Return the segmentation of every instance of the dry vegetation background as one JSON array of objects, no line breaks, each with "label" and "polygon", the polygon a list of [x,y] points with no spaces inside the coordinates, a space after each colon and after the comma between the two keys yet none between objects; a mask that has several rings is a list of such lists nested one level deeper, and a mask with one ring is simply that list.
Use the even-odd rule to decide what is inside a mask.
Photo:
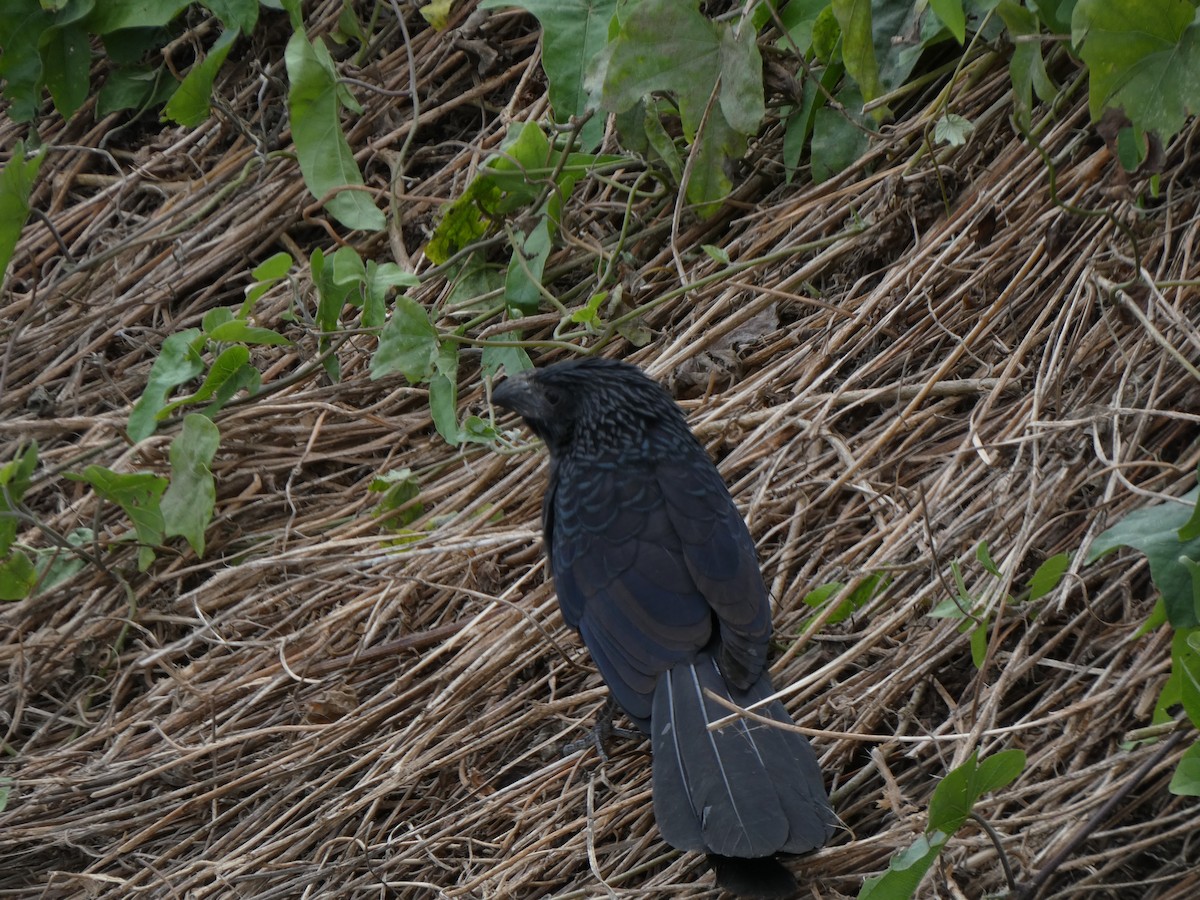
[{"label": "dry vegetation background", "polygon": [[[338,232],[306,192],[288,148],[282,56],[287,24],[277,15],[221,70],[213,119],[194,131],[82,112],[37,126],[51,147],[3,302],[0,433],[6,460],[21,439],[38,438],[43,464],[28,503],[57,532],[97,522],[108,571],[90,567],[54,592],[0,608],[4,775],[14,780],[0,824],[0,897],[272,898],[713,896],[702,860],[664,846],[653,827],[645,743],[617,740],[609,759],[562,749],[589,729],[605,694],[584,650],[562,624],[538,545],[545,456],[450,448],[433,433],[424,390],[366,375],[373,338],[360,334],[341,348],[342,382],[289,377],[315,356],[315,335],[290,326],[297,347],[259,351],[269,393],[219,414],[218,507],[203,560],[179,542],[140,576],[121,513],[57,474],[89,463],[165,472],[169,431],[130,447],[122,429],[164,337],[241,298],[252,266],[283,248],[304,259]],[[1187,741],[1122,749],[1125,733],[1146,725],[1169,668],[1169,634],[1134,635],[1156,599],[1143,560],[1125,552],[1086,569],[1078,557],[1060,588],[1036,605],[1003,605],[1047,555],[1080,549],[1125,511],[1187,490],[1199,459],[1200,386],[1179,360],[1200,360],[1195,243],[1199,200],[1196,122],[1168,147],[1160,197],[1125,176],[1089,124],[1083,88],[1035,116],[1065,204],[1106,213],[1085,215],[1054,204],[1047,165],[1014,131],[1007,69],[995,58],[953,90],[950,107],[977,125],[967,146],[932,157],[920,149],[941,81],[916,98],[860,164],[823,186],[783,182],[780,126],[767,126],[747,157],[724,213],[705,222],[638,205],[623,283],[636,304],[718,269],[698,247],[717,243],[736,261],[797,249],[654,309],[648,347],[607,346],[674,387],[748,517],[776,603],[776,679],[797,722],[810,728],[845,828],[829,847],[795,864],[806,897],[847,897],[921,831],[935,782],[970,753],[1021,747],[1030,759],[1020,780],[978,805],[1020,882],[1043,875],[1042,896],[1186,898],[1200,895],[1195,800],[1171,796],[1165,787]],[[405,148],[388,234],[348,236],[363,256],[429,269],[420,252],[437,214],[513,123],[545,116],[547,105],[532,19],[499,11],[465,34],[466,3],[443,34],[410,15],[411,45],[389,24],[361,81],[408,92],[410,56],[422,105],[355,86],[364,108],[349,138],[382,205]],[[556,292],[582,282],[623,223],[625,194],[595,180],[569,206]],[[1005,888],[1000,855],[985,831],[968,822],[921,895],[976,898]],[[396,547],[372,511],[371,477],[406,465],[421,475],[425,537]],[[967,637],[926,611],[949,595],[952,560],[995,614],[986,666],[973,667]],[[828,625],[801,601],[817,584],[890,574],[888,590],[848,621]],[[305,267],[260,306],[260,323],[280,328],[291,303],[316,304]],[[460,408],[487,413],[475,355],[460,370]],[[327,1],[309,13],[310,34],[330,29],[342,4]],[[449,289],[435,272],[412,295],[432,307]],[[1000,584],[973,560],[983,539],[1006,576]],[[806,252],[859,220],[866,230]],[[0,147],[27,131],[4,120]],[[539,364],[563,357],[562,349],[532,350]],[[1057,862],[1081,827],[1088,837]]]}]

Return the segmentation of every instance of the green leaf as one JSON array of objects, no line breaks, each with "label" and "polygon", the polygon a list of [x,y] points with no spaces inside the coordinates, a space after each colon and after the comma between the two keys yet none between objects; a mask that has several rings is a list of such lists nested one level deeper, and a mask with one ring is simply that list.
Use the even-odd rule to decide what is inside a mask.
[{"label": "green leaf", "polygon": [[[324,354],[330,346],[330,333],[335,332],[341,325],[341,315],[348,302],[356,306],[361,305],[365,278],[365,268],[360,257],[352,247],[342,246],[327,258],[318,247],[310,256],[310,268],[318,293],[318,304],[316,314],[316,323],[319,330],[325,333],[318,336],[318,351]],[[331,380],[337,382],[340,377],[340,366],[336,356],[326,356],[323,365]]]},{"label": "green leaf", "polygon": [[221,343],[232,342],[240,342],[253,345],[290,346],[292,342],[282,335],[270,329],[250,325],[243,319],[234,319],[216,327],[209,333],[209,337],[212,341]]},{"label": "green leaf", "polygon": [[[252,365],[243,364],[225,378],[223,369],[217,369],[221,359],[220,356],[210,372],[210,376],[216,387],[210,403],[198,412],[211,419],[239,391],[244,390],[249,397],[257,394],[261,386],[261,374]],[[229,348],[230,352],[239,348]]]},{"label": "green leaf", "polygon": [[219,327],[234,320],[234,314],[232,309],[228,307],[216,307],[205,312],[202,318],[201,329],[205,334],[206,338],[211,340],[212,332]]},{"label": "green leaf", "polygon": [[163,112],[165,117],[187,127],[197,126],[207,119],[211,111],[210,101],[214,79],[240,32],[234,29],[224,31],[202,59],[194,64],[164,108]]},{"label": "green leaf", "polygon": [[198,556],[203,557],[205,542],[205,531],[211,520],[215,502],[215,483],[210,466],[220,442],[219,430],[211,420],[201,414],[190,414],[185,417],[182,430],[172,443],[169,453],[171,471],[170,482],[161,502],[165,536],[183,536]]},{"label": "green leaf", "polygon": [[134,405],[130,415],[127,431],[131,439],[136,442],[153,434],[157,426],[158,414],[166,404],[168,396],[173,389],[199,375],[205,367],[199,352],[205,342],[205,336],[199,329],[191,328],[171,335],[164,340],[159,356],[152,365],[143,394]]},{"label": "green leaf", "polygon": [[726,266],[730,265],[730,258],[728,254],[724,249],[714,245],[709,244],[705,244],[700,247],[704,253],[712,259],[722,265]]},{"label": "green leaf", "polygon": [[421,495],[421,486],[412,469],[405,468],[383,473],[372,479],[369,490],[383,494],[373,513],[384,519],[390,528],[402,529],[425,514],[425,506],[419,503],[407,504]]},{"label": "green leaf", "polygon": [[432,417],[436,430],[450,446],[456,446],[460,443],[457,413],[457,385],[458,345],[449,339],[441,342],[435,362],[435,371],[430,381],[429,400]]},{"label": "green leaf", "polygon": [[[549,98],[556,122],[565,123],[572,115],[581,115],[586,111],[588,98],[584,84],[586,69],[593,59],[607,45],[609,24],[617,5],[616,0],[486,0],[478,5],[482,9],[515,6],[525,9],[537,18],[543,29],[541,59],[549,84]],[[596,146],[603,134],[604,117],[595,116],[584,127],[580,136],[580,145],[586,149]]]},{"label": "green leaf", "polygon": [[[891,578],[881,573],[876,573],[867,577],[844,599],[840,602],[835,612],[826,620],[826,624],[835,624],[847,619],[860,608],[865,605],[885,589],[891,582]],[[822,608],[830,598],[844,589],[845,585],[840,582],[831,582],[819,586],[810,592],[803,598],[803,602],[811,608],[816,609]]]},{"label": "green leaf", "polygon": [[814,26],[821,12],[829,7],[829,0],[791,0],[777,13],[786,33],[786,37],[780,37],[775,45],[780,49],[805,56],[812,47]]},{"label": "green leaf", "polygon": [[936,830],[952,835],[967,819],[975,799],[971,794],[971,783],[977,771],[977,753],[973,753],[964,763],[947,773],[936,787],[930,801],[927,831]]},{"label": "green leaf", "polygon": [[27,158],[24,140],[18,140],[13,146],[10,160],[0,172],[0,280],[7,270],[29,212],[29,200],[32,188],[45,157],[45,147],[41,148],[33,155]]},{"label": "green leaf", "polygon": [[1091,563],[1120,546],[1128,546],[1143,552],[1148,558],[1153,582],[1162,595],[1170,622],[1176,629],[1200,625],[1192,572],[1188,566],[1180,562],[1181,556],[1200,561],[1200,537],[1181,542],[1178,532],[1189,523],[1200,494],[1199,486],[1183,496],[1182,503],[1174,502],[1153,505],[1132,511],[1116,524],[1097,537],[1088,552],[1086,562]]},{"label": "green leaf", "polygon": [[953,35],[960,45],[965,43],[966,19],[962,0],[930,0],[930,6],[938,18]]},{"label": "green leaf", "polygon": [[568,319],[574,323],[586,324],[590,327],[596,327],[601,323],[600,308],[611,294],[607,291],[601,291],[592,295],[584,305],[574,310]]},{"label": "green leaf", "polygon": [[930,801],[928,833],[938,830],[952,836],[968,817],[975,803],[985,794],[1005,787],[1019,776],[1026,764],[1026,754],[1019,750],[1007,750],[992,755],[981,764],[977,764],[977,754],[973,753],[964,763],[947,774],[937,786]]},{"label": "green leaf", "polygon": [[714,112],[703,131],[697,136],[696,162],[687,186],[686,198],[696,206],[697,213],[702,216],[714,215],[720,208],[719,203],[732,191],[732,183],[726,172],[726,161],[739,158],[744,154],[747,144],[745,136],[738,133],[728,125],[723,116]]},{"label": "green leaf", "polygon": [[420,285],[420,278],[402,269],[397,264],[389,262],[380,264],[368,259],[365,272],[366,296],[363,308],[362,325],[366,328],[376,328],[382,326],[386,319],[386,298],[391,289],[397,287],[414,287]]},{"label": "green leaf", "polygon": [[981,564],[987,572],[991,574],[995,577],[1000,578],[1001,574],[997,566],[992,559],[987,542],[982,540],[976,549],[976,558]]},{"label": "green leaf", "polygon": [[374,511],[377,516],[388,519],[388,523],[393,527],[403,528],[425,513],[422,504],[414,504],[398,513],[394,512],[419,496],[420,490],[419,481],[409,467],[377,475],[368,487],[370,491],[384,494]]},{"label": "green leaf", "polygon": [[963,619],[969,617],[970,605],[955,597],[949,597],[936,604],[927,614],[930,618],[940,618]]},{"label": "green leaf", "polygon": [[370,362],[371,379],[376,379],[401,372],[413,384],[427,379],[433,374],[435,358],[439,351],[438,331],[431,323],[425,308],[408,297],[401,295],[395,299],[392,315],[385,324],[380,335],[379,345]]},{"label": "green leaf", "polygon": [[1200,743],[1195,743],[1184,752],[1168,786],[1170,793],[1181,796],[1200,796]]},{"label": "green leaf", "polygon": [[[537,174],[547,171],[552,151],[549,141],[539,125],[534,122],[526,122],[513,129],[496,153],[486,160],[481,170],[481,178],[500,189],[500,201],[484,206],[485,210],[493,215],[514,212],[531,203],[542,194],[544,186]],[[489,195],[485,194],[480,197],[481,202]]]},{"label": "green leaf", "polygon": [[843,107],[840,111],[823,105],[814,112],[813,131],[811,144],[812,176],[814,183],[820,183],[841,172],[861,157],[868,147],[868,138],[863,128],[861,116],[856,113],[862,106],[862,98],[854,86],[847,86],[836,97]]},{"label": "green leaf", "polygon": [[251,34],[257,22],[259,6],[257,0],[202,0],[202,5],[214,13],[221,21],[227,30],[239,30],[244,34]]},{"label": "green leaf", "polygon": [[9,104],[6,114],[15,121],[28,122],[34,118],[42,99],[43,64],[38,51],[42,36],[54,23],[54,17],[44,10],[36,0],[7,0],[4,13],[0,18],[0,81],[3,85],[3,93]]},{"label": "green leaf", "polygon": [[[335,189],[363,185],[363,180],[340,124],[337,73],[332,59],[323,42],[310,43],[302,32],[297,31],[289,41],[284,55],[289,79],[288,106],[292,132],[303,177],[311,193],[320,200]],[[378,231],[385,226],[384,216],[364,191],[340,190],[326,202],[329,212],[348,228]]]},{"label": "green leaf", "polygon": [[982,669],[985,662],[990,635],[990,621],[986,617],[970,631],[970,647],[973,665],[978,670]]},{"label": "green leaf", "polygon": [[543,216],[513,250],[508,269],[505,284],[505,300],[510,309],[515,309],[521,314],[528,315],[536,312],[542,299],[542,274],[551,249],[550,226],[549,217]]},{"label": "green leaf", "polygon": [[[1194,506],[1190,517],[1186,523],[1180,527],[1178,534],[1178,538],[1181,543],[1187,543],[1200,537],[1200,492],[1198,492],[1197,500]],[[1198,471],[1198,480],[1200,480],[1200,471]]]},{"label": "green leaf", "polygon": [[[213,363],[201,386],[194,393],[166,404],[156,415],[156,421],[162,421],[181,406],[205,402],[216,396],[222,396],[222,388],[232,380],[239,379],[242,369],[247,365],[249,358],[249,350],[241,344],[226,348],[221,352]],[[235,388],[223,399],[228,400],[237,389]]]},{"label": "green leaf", "polygon": [[1055,89],[1046,70],[1039,41],[1031,39],[1042,31],[1038,15],[1014,0],[1001,0],[996,9],[1014,41],[1014,47],[1009,67],[1013,88],[1017,117],[1022,124],[1028,127],[1032,111],[1032,98],[1035,90],[1040,98],[1048,102],[1054,97]]},{"label": "green leaf", "polygon": [[947,114],[938,120],[934,129],[934,137],[935,141],[957,147],[966,143],[974,129],[974,124],[967,119],[957,114]]},{"label": "green leaf", "polygon": [[718,100],[725,119],[734,130],[744,135],[756,134],[765,114],[765,106],[762,61],[758,48],[754,29],[747,26],[737,29],[726,25],[718,26],[720,71],[721,80]]},{"label": "green leaf", "polygon": [[1029,601],[1033,602],[1041,599],[1057,587],[1068,568],[1071,560],[1071,553],[1060,553],[1046,559],[1035,571],[1030,581],[1030,592]]},{"label": "green leaf", "polygon": [[419,7],[419,14],[435,29],[441,31],[448,27],[450,12],[455,0],[430,0],[432,1]]},{"label": "green leaf", "polygon": [[26,554],[21,549],[12,549],[5,558],[0,559],[0,601],[8,601],[24,599],[31,593],[37,582],[37,573],[34,565]]},{"label": "green leaf", "polygon": [[603,78],[598,93],[589,78],[589,90],[595,93],[603,108],[612,112],[620,112],[632,107],[646,95],[662,90],[670,90],[679,95],[685,133],[692,139],[721,69],[720,42],[716,25],[697,10],[695,0],[646,0],[628,8],[609,44],[610,53],[602,70],[592,73]]},{"label": "green leaf", "polygon": [[258,265],[251,273],[254,282],[244,290],[246,295],[238,313],[238,318],[247,318],[258,300],[277,283],[286,277],[294,261],[289,253],[279,252]]},{"label": "green leaf", "polygon": [[481,369],[485,377],[494,377],[502,366],[508,376],[534,367],[528,355],[522,347],[500,346],[493,342],[500,339],[490,339],[485,342],[482,352]]},{"label": "green leaf", "polygon": [[464,420],[460,434],[461,440],[468,443],[493,444],[499,435],[493,426],[478,416],[470,415]]},{"label": "green leaf", "polygon": [[14,541],[18,528],[17,520],[14,516],[4,514],[15,512],[30,484],[33,472],[36,467],[38,456],[38,446],[35,440],[23,450],[18,450],[13,460],[0,467],[0,556],[6,554]]},{"label": "green leaf", "polygon": [[881,875],[865,878],[857,900],[899,900],[912,897],[916,894],[922,880],[944,845],[946,836],[939,833],[933,840],[925,834],[920,835],[909,847],[895,854],[889,862],[888,870]]},{"label": "green leaf", "polygon": [[64,473],[68,479],[90,483],[100,497],[116,504],[122,508],[132,521],[140,546],[138,571],[145,571],[154,559],[154,548],[161,545],[164,537],[165,524],[160,504],[160,499],[168,484],[167,479],[145,472],[122,474],[98,465],[88,465],[82,474]]},{"label": "green leaf", "polygon": [[162,66],[131,66],[117,69],[111,72],[97,97],[97,113],[102,116],[128,109],[143,109],[155,106],[165,101],[175,92],[177,85]]},{"label": "green leaf", "polygon": [[252,270],[251,274],[256,282],[276,282],[284,278],[289,272],[294,261],[289,253],[281,251],[265,260]]},{"label": "green leaf", "polygon": [[69,118],[87,99],[90,86],[91,46],[86,29],[77,24],[64,25],[58,24],[42,33],[40,45],[46,85],[50,91],[55,107],[64,118]]},{"label": "green leaf", "polygon": [[684,164],[675,138],[669,134],[663,123],[661,114],[654,104],[646,104],[641,107],[633,107],[634,111],[641,110],[640,120],[647,146],[665,165],[676,183],[681,182]]},{"label": "green leaf", "polygon": [[1122,109],[1138,130],[1156,131],[1164,143],[1179,131],[1188,116],[1200,109],[1200,25],[1195,24],[1196,6],[1187,0],[1079,0],[1072,13],[1071,40],[1089,69],[1089,106],[1093,122],[1099,121],[1106,108]]},{"label": "green leaf", "polygon": [[986,794],[1006,787],[1018,778],[1026,766],[1027,758],[1025,752],[1017,749],[1011,749],[994,753],[981,762],[971,783],[971,789],[977,800]]},{"label": "green leaf", "polygon": [[1172,637],[1171,660],[1171,678],[1176,680],[1179,702],[1194,727],[1200,728],[1200,650],[1197,646],[1200,641],[1200,632],[1196,629],[1178,629]]},{"label": "green leaf", "polygon": [[[35,565],[38,577],[37,589],[39,594],[43,594],[57,586],[66,582],[85,567],[86,561],[78,555],[59,547],[41,548],[36,552]],[[65,536],[69,546],[77,548],[90,544],[94,539],[94,532],[89,528],[81,527],[73,530]]]},{"label": "green leaf", "polygon": [[1139,638],[1156,630],[1168,621],[1166,608],[1160,596],[1156,601],[1151,613],[1134,634],[1134,639]]},{"label": "green leaf", "polygon": [[442,207],[438,224],[425,250],[426,256],[437,265],[444,264],[457,253],[482,238],[487,232],[493,219],[482,210],[494,207],[501,196],[501,191],[491,179],[477,177],[468,186],[460,198]]},{"label": "green leaf", "polygon": [[94,34],[104,35],[120,30],[158,27],[168,24],[184,9],[189,5],[188,0],[124,0],[124,2],[113,2],[107,0],[99,3],[85,21],[86,28]]},{"label": "green leaf", "polygon": [[842,32],[842,58],[848,75],[856,82],[863,100],[868,101],[880,96],[881,88],[872,30],[872,6],[870,0],[832,0],[832,8]]}]

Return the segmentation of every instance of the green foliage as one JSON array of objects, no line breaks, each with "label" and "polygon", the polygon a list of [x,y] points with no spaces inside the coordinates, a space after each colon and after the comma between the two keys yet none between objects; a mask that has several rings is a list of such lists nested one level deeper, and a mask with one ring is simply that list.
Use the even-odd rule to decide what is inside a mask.
[{"label": "green foliage", "polygon": [[1013,53],[1009,65],[1010,78],[1013,86],[1017,120],[1024,127],[1029,128],[1033,106],[1033,96],[1035,91],[1039,99],[1049,102],[1056,95],[1057,89],[1048,75],[1040,43],[1035,38],[1042,31],[1042,24],[1036,12],[1013,0],[1000,0],[996,10],[1014,41]]},{"label": "green foliage", "polygon": [[91,528],[79,527],[64,535],[66,547],[43,547],[34,551],[38,593],[44,593],[67,581],[84,568],[87,562],[77,551],[95,542],[95,534]]},{"label": "green foliage", "polygon": [[1200,560],[1200,486],[1182,496],[1181,501],[1158,504],[1135,510],[1096,538],[1089,549],[1086,562],[1091,563],[1122,546],[1131,547],[1143,553],[1148,559],[1152,579],[1162,596],[1169,623],[1176,628],[1191,628],[1200,625],[1200,572],[1196,569]]},{"label": "green foliage", "polygon": [[974,806],[983,795],[1006,787],[1020,775],[1026,765],[1026,754],[1019,750],[1005,750],[988,757],[980,764],[975,752],[963,764],[949,772],[935,788],[929,807],[929,821],[924,833],[909,847],[893,856],[885,873],[865,879],[858,896],[859,900],[905,900],[915,895],[924,876],[950,839],[971,815]]},{"label": "green foliage", "polygon": [[215,482],[210,466],[220,443],[219,429],[211,420],[202,415],[193,413],[185,417],[181,434],[173,441],[169,453],[171,478],[161,503],[165,536],[183,536],[198,556],[203,556],[205,545],[204,531],[211,520],[215,502]]},{"label": "green foliage", "polygon": [[193,66],[165,105],[164,115],[182,125],[192,127],[197,126],[207,119],[211,112],[210,99],[216,74],[228,55],[239,33],[237,29],[224,31],[204,58]]},{"label": "green foliage", "polygon": [[211,519],[215,501],[215,486],[210,466],[219,444],[219,433],[216,426],[203,415],[191,414],[185,418],[183,428],[173,441],[170,450],[170,479],[148,472],[119,473],[100,465],[89,465],[80,473],[66,473],[66,478],[90,484],[98,496],[119,506],[132,522],[139,547],[138,570],[145,571],[155,559],[156,551],[168,537],[179,535],[186,539],[198,555],[203,555],[205,530]]},{"label": "green foliage", "polygon": [[1144,133],[1153,131],[1164,143],[1180,131],[1188,116],[1200,110],[1200,31],[1195,4],[1186,0],[1078,0],[1071,16],[1071,40],[1089,70],[1089,104],[1093,121],[1099,121],[1107,109],[1120,110],[1129,118],[1139,158],[1144,157]]},{"label": "green foliage", "polygon": [[[1158,698],[1153,719],[1156,724],[1171,722],[1173,708],[1180,706],[1194,728],[1200,729],[1200,486],[1181,497],[1181,501],[1156,504],[1132,511],[1094,540],[1085,561],[1090,564],[1123,546],[1132,547],[1147,556],[1152,581],[1162,596],[1150,618],[1138,632],[1139,636],[1168,623],[1172,628],[1171,673]],[[1200,746],[1199,742],[1185,752],[1169,786],[1172,793],[1200,797]]]},{"label": "green foliage", "polygon": [[0,74],[11,117],[20,122],[34,119],[44,91],[48,91],[56,108],[64,118],[70,117],[89,97],[93,37],[100,38],[114,66],[100,95],[99,114],[169,102],[166,114],[182,124],[196,125],[206,117],[213,78],[238,34],[252,32],[258,19],[258,0],[210,0],[202,5],[216,15],[226,29],[204,59],[196,63],[180,85],[162,64],[148,65],[142,60],[174,38],[175,23],[181,13],[192,4],[178,0],[8,0],[0,20]]},{"label": "green foliage", "polygon": [[[538,19],[543,29],[541,61],[549,83],[549,98],[556,123],[567,123],[572,116],[582,116],[587,110],[588,98],[584,83],[587,66],[607,44],[609,23],[617,6],[617,0],[483,0],[479,8],[519,7],[525,9]],[[594,117],[581,128],[579,144],[585,151],[594,148],[604,133],[604,120],[600,117]]]},{"label": "green foliage", "polygon": [[419,503],[411,503],[420,495],[420,483],[409,467],[379,474],[370,482],[369,491],[382,494],[374,513],[394,529],[403,529],[424,514],[424,506]]},{"label": "green foliage", "polygon": [[[254,271],[256,282],[241,307],[212,309],[204,316],[201,328],[190,328],[167,337],[151,369],[145,390],[133,406],[127,429],[131,440],[139,441],[153,434],[160,423],[181,407],[203,405],[202,414],[211,417],[242,390],[254,395],[260,387],[261,375],[250,362],[249,345],[289,345],[291,341],[273,330],[253,325],[249,321],[253,303],[270,285],[283,276],[273,274],[285,259],[290,268],[291,257],[281,253]],[[208,368],[203,383],[190,394],[170,399],[175,390],[201,375]],[[212,358],[211,364],[205,362],[206,355]]]},{"label": "green foliage", "polygon": [[321,39],[311,43],[302,31],[297,31],[288,42],[285,58],[289,80],[288,104],[292,133],[302,174],[311,193],[324,202],[329,212],[348,228],[378,231],[384,227],[384,217],[366,192],[346,188],[362,187],[364,182],[339,122],[342,105],[360,114],[361,108],[345,88],[340,85],[333,60]]},{"label": "green foliage", "polygon": [[166,528],[160,502],[169,480],[149,472],[119,473],[100,465],[88,465],[81,474],[66,473],[67,478],[88,483],[102,499],[115,503],[124,511],[133,523],[139,545],[138,566],[139,572],[148,569],[155,557],[154,548],[162,544]]},{"label": "green foliage", "polygon": [[[1193,729],[1200,729],[1200,627],[1178,628],[1172,636],[1170,675],[1161,692],[1155,708],[1153,723],[1158,724],[1172,722],[1174,718],[1173,709],[1180,706]],[[1172,793],[1188,796],[1200,796],[1200,769],[1197,765],[1197,758],[1200,754],[1200,741],[1185,752],[1168,787]]]},{"label": "green foliage", "polygon": [[17,511],[31,480],[38,458],[38,445],[34,442],[27,447],[17,452],[14,459],[0,467],[0,600],[16,600],[27,596],[36,584],[37,574],[30,558],[21,548],[14,545],[18,529]]},{"label": "green foliage", "polygon": [[[876,573],[867,577],[839,603],[836,609],[825,621],[831,625],[845,620],[884,591],[892,581],[890,577],[881,573]],[[802,601],[811,608],[820,609],[833,597],[845,589],[846,585],[840,582],[831,582],[819,586],[805,596]]]},{"label": "green foliage", "polygon": [[310,258],[311,273],[319,296],[316,321],[319,330],[318,343],[324,368],[333,381],[340,379],[340,368],[336,356],[329,352],[331,335],[342,327],[341,318],[347,306],[361,310],[360,324],[365,328],[375,329],[383,326],[386,316],[386,299],[391,289],[398,287],[415,287],[420,280],[394,263],[378,263],[373,260],[363,261],[351,246],[342,246],[327,258],[318,248]]},{"label": "green foliage", "polygon": [[524,123],[513,130],[495,153],[486,160],[461,197],[445,207],[433,236],[426,247],[426,255],[436,264],[443,264],[497,227],[508,216],[533,210],[537,220],[524,233],[525,241],[537,228],[544,228],[548,238],[554,238],[561,219],[561,211],[579,181],[592,172],[629,163],[625,157],[565,151],[552,145],[540,126],[535,123]]},{"label": "green foliage", "polygon": [[0,171],[0,282],[2,282],[29,211],[29,200],[32,188],[45,156],[45,148],[28,157],[24,141],[17,141],[13,147],[10,160]]},{"label": "green foliage", "polygon": [[1200,743],[1196,743],[1186,750],[1177,767],[1169,784],[1169,789],[1172,794],[1184,796],[1200,796]]},{"label": "green foliage", "polygon": [[[969,593],[958,561],[952,560],[950,564],[954,595],[940,602],[929,611],[928,615],[933,618],[946,618],[960,620],[959,633],[969,633],[972,661],[976,668],[981,668],[986,658],[992,620],[986,601]],[[1070,564],[1071,553],[1059,553],[1044,560],[1033,573],[1026,588],[1015,596],[1005,594],[1005,604],[1031,603],[1042,599],[1058,587]],[[1000,581],[1003,576],[993,560],[987,543],[982,541],[976,550],[976,559],[987,574]]]},{"label": "green foliage", "polygon": [[748,138],[757,132],[765,112],[762,64],[753,24],[748,18],[733,23],[715,22],[702,15],[694,2],[681,3],[676,0],[648,0],[619,8],[609,29],[609,43],[595,57],[585,82],[593,105],[608,112],[622,113],[631,110],[653,92],[667,91],[675,98],[686,141],[696,144],[697,162],[686,195],[702,214],[712,214],[732,186],[724,170],[725,161],[742,156]]}]

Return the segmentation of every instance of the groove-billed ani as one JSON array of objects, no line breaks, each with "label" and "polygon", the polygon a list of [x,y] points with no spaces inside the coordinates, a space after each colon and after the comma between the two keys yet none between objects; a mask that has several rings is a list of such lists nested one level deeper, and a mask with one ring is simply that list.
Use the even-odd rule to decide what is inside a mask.
[{"label": "groove-billed ani", "polygon": [[[747,896],[788,896],[796,890],[795,880],[775,858],[776,853],[804,853],[824,845],[835,821],[813,750],[802,735],[741,719],[713,732],[706,726],[730,713],[705,695],[706,689],[746,708],[774,691],[765,665],[771,628],[769,603],[751,538],[717,470],[669,395],[635,366],[602,359],[584,359],[519,373],[496,386],[493,401],[518,413],[544,441],[551,456],[551,474],[542,509],[545,543],[564,620],[579,631],[617,703],[652,741],[654,813],[662,836],[675,848],[706,852],[722,887]],[[777,700],[758,711],[784,724],[793,722]]]}]

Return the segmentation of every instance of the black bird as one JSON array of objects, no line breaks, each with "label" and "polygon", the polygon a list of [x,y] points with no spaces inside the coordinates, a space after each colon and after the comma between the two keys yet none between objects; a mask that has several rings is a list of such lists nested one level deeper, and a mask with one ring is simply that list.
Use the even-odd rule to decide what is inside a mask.
[{"label": "black bird", "polygon": [[[518,413],[549,449],[552,469],[543,504],[544,537],[562,615],[580,633],[616,702],[652,742],[654,813],[663,838],[676,849],[706,852],[721,887],[744,896],[792,896],[798,885],[774,855],[819,849],[832,834],[835,821],[815,755],[803,735],[741,719],[713,732],[707,726],[730,712],[704,695],[706,689],[745,708],[774,692],[765,664],[771,630],[769,602],[750,535],[715,467],[669,394],[634,365],[589,357],[523,372],[496,385],[493,401]],[[783,705],[776,700],[757,711],[781,723],[793,724]]]}]

